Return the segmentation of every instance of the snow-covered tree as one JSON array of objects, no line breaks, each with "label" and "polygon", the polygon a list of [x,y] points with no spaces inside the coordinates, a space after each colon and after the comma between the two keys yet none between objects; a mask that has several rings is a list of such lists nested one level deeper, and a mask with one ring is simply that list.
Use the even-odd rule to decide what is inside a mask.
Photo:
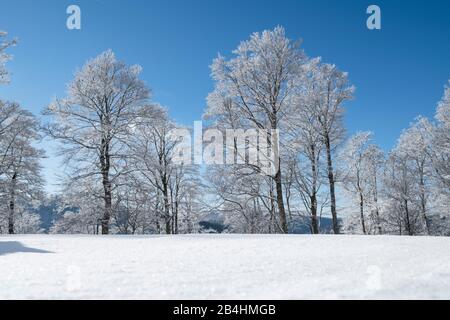
[{"label": "snow-covered tree", "polygon": [[[286,38],[284,29],[278,26],[273,30],[252,34],[249,40],[241,42],[237,49],[233,51],[234,57],[228,60],[221,56],[215,59],[211,67],[212,71],[212,77],[215,81],[215,89],[208,97],[208,106],[205,116],[209,119],[214,119],[220,126],[232,129],[232,125],[237,125],[237,128],[246,129],[250,128],[268,130],[281,128],[283,120],[290,115],[292,105],[290,102],[303,74],[303,65],[308,60],[297,44]],[[281,232],[288,233],[288,227],[283,192],[281,162],[281,156],[278,144],[274,142],[273,147],[275,156],[273,165],[276,171],[271,176],[274,181],[277,210]],[[275,141],[280,139],[273,137]],[[251,168],[257,171],[259,168]]]},{"label": "snow-covered tree", "polygon": [[53,116],[52,120],[46,128],[48,134],[61,142],[61,154],[65,157],[66,163],[72,165],[71,180],[81,180],[87,177],[94,176],[102,183],[102,196],[104,203],[104,210],[101,222],[103,234],[109,234],[109,225],[113,207],[113,192],[116,180],[123,173],[121,163],[126,156],[126,143],[131,134],[138,113],[149,97],[149,91],[145,84],[139,77],[142,68],[138,65],[128,66],[122,62],[117,60],[113,52],[109,50],[88,61],[82,69],[76,73],[75,78],[69,85],[67,98],[55,100],[46,110],[45,114]]},{"label": "snow-covered tree", "polygon": [[422,225],[422,221],[420,213],[420,208],[417,199],[418,190],[413,170],[411,170],[410,163],[407,155],[396,147],[389,155],[386,165],[383,181],[384,186],[383,191],[386,202],[384,210],[384,219],[387,225],[387,231],[391,230],[400,234],[415,235],[421,232]]},{"label": "snow-covered tree", "polygon": [[251,174],[251,170],[249,174],[245,174],[246,171],[238,165],[230,166],[217,165],[207,168],[207,175],[209,182],[209,190],[213,196],[210,200],[210,210],[221,213],[225,218],[231,232],[246,233],[278,233],[282,229],[276,216],[276,207],[277,208],[274,182],[272,178],[263,175]]},{"label": "snow-covered tree", "polygon": [[171,224],[171,209],[169,189],[170,182],[174,169],[174,165],[172,162],[172,156],[176,141],[169,138],[169,131],[175,127],[169,119],[166,110],[159,106],[156,105],[152,106],[147,106],[140,115],[139,124],[136,128],[132,145],[133,155],[133,165],[141,176],[139,180],[150,187],[149,189],[155,189],[157,195],[161,195],[163,208],[162,213],[165,224],[165,232],[168,234],[172,233]]},{"label": "snow-covered tree", "polygon": [[6,62],[10,60],[11,56],[5,52],[7,48],[15,45],[17,41],[15,40],[3,40],[6,38],[7,34],[6,32],[0,30],[0,84],[9,82],[9,75],[7,70],[6,69]]},{"label": "snow-covered tree", "polygon": [[15,229],[15,233],[20,234],[36,234],[44,232],[41,226],[41,217],[36,213],[22,208],[18,208],[19,211],[17,212],[15,220],[15,224],[14,229]]},{"label": "snow-covered tree", "polygon": [[136,180],[136,175],[128,174],[121,177],[121,178],[115,193],[115,204],[112,218],[113,224],[119,234],[129,234],[150,233],[149,226],[151,225],[154,213],[153,204],[156,194],[150,192]]},{"label": "snow-covered tree", "polygon": [[418,193],[418,197],[420,204],[420,209],[427,234],[430,234],[430,220],[428,216],[428,202],[430,197],[431,179],[431,160],[427,151],[429,147],[426,137],[427,134],[425,125],[423,125],[424,121],[419,118],[417,122],[413,123],[410,127],[403,132],[399,139],[397,147],[397,153],[401,155],[408,163],[408,168],[412,171],[411,174],[414,179],[414,185],[417,186]]},{"label": "snow-covered tree", "polygon": [[294,111],[289,118],[285,126],[289,136],[287,145],[290,150],[291,156],[291,169],[293,181],[292,186],[298,194],[307,214],[311,220],[311,230],[314,234],[319,233],[320,215],[324,207],[329,205],[329,197],[325,192],[321,191],[324,181],[323,176],[327,169],[324,165],[324,160],[325,142],[322,136],[322,127],[318,115],[320,114],[319,110],[318,97],[321,93],[318,89],[317,76],[321,72],[320,65],[320,58],[310,59],[306,75],[302,80],[301,90],[296,96],[294,100]]},{"label": "snow-covered tree", "polygon": [[367,201],[370,205],[371,213],[371,217],[377,230],[378,234],[383,234],[382,225],[382,221],[380,211],[379,191],[380,189],[380,179],[385,163],[385,155],[383,151],[375,144],[371,144],[366,148],[364,156],[364,165],[366,174],[367,182],[369,186],[369,197]]},{"label": "snow-covered tree", "polygon": [[[171,135],[173,129],[177,128],[176,124],[170,120],[166,109],[158,105],[148,105],[142,109],[138,119],[138,123],[135,127],[133,138],[130,143],[130,152],[132,156],[130,167],[134,173],[133,177],[136,185],[154,201],[154,212],[156,216],[154,220],[157,224],[156,229],[159,230],[159,219],[162,218],[166,234],[177,234],[180,230],[180,217],[182,213],[182,203],[186,201],[193,201],[194,194],[193,190],[201,188],[198,169],[195,165],[180,163],[175,161],[176,146],[182,142]],[[189,220],[194,216],[193,211],[185,217]],[[188,189],[191,189],[189,193],[190,198],[186,199]]]},{"label": "snow-covered tree", "polygon": [[370,184],[369,175],[373,173],[368,171],[366,167],[366,153],[372,134],[371,132],[359,132],[349,139],[341,152],[340,158],[342,166],[343,175],[342,179],[344,188],[348,190],[352,196],[357,196],[359,207],[361,228],[363,233],[367,234],[366,218],[364,214],[364,210],[366,205],[365,201],[370,189]]},{"label": "snow-covered tree", "polygon": [[[348,140],[342,149],[339,156],[341,173],[341,181],[343,186],[348,192],[351,198],[357,201],[359,209],[359,218],[361,229],[364,234],[368,234],[372,233],[376,230],[380,235],[382,232],[381,221],[379,212],[378,195],[378,178],[384,162],[384,154],[377,146],[371,143],[373,134],[370,132],[358,132]],[[367,216],[366,208],[370,210],[370,216]]]},{"label": "snow-covered tree", "polygon": [[30,114],[22,108],[16,103],[5,102],[0,100],[0,176],[4,174],[8,170],[11,165],[11,161],[12,159],[10,155],[11,148],[19,138],[26,126],[26,120],[29,119]]},{"label": "snow-covered tree", "polygon": [[[50,230],[51,233],[84,234],[98,234],[100,231],[101,222],[104,212],[103,200],[101,196],[102,186],[101,182],[94,176],[89,176],[81,180],[65,180],[62,186],[62,193],[59,198],[56,210],[56,217]],[[117,207],[114,202],[112,207]]]},{"label": "snow-covered tree", "polygon": [[439,102],[435,118],[436,118],[437,122],[435,130],[433,132],[433,136],[432,143],[433,149],[429,152],[434,169],[434,173],[438,180],[443,184],[443,188],[447,194],[450,194],[450,79],[449,82],[445,89],[444,95],[441,101]]},{"label": "snow-covered tree", "polygon": [[14,112],[8,116],[14,120],[10,123],[10,127],[0,135],[0,147],[3,154],[2,161],[3,165],[0,180],[1,196],[4,208],[3,212],[7,212],[8,232],[11,234],[16,232],[15,225],[15,221],[19,212],[23,212],[35,202],[42,197],[42,192],[43,180],[41,174],[41,168],[40,161],[44,156],[44,152],[33,145],[39,138],[39,124],[32,114],[22,109],[17,105],[10,105],[9,111]]},{"label": "snow-covered tree", "polygon": [[336,203],[336,194],[335,190],[336,178],[335,168],[333,166],[333,153],[338,143],[343,137],[344,130],[343,119],[345,102],[351,99],[354,91],[354,87],[349,85],[348,74],[339,70],[335,65],[327,64],[319,64],[314,73],[312,81],[314,82],[315,92],[313,96],[313,103],[315,115],[320,128],[319,132],[323,141],[325,148],[325,152],[330,199],[330,207],[333,220],[333,230],[335,234],[340,234]]}]

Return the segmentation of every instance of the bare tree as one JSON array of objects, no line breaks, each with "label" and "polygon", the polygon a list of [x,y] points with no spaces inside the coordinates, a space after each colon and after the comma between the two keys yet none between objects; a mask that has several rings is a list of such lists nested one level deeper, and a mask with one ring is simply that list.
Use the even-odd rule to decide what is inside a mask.
[{"label": "bare tree", "polygon": [[437,121],[435,128],[432,132],[432,148],[428,150],[433,165],[435,176],[441,182],[446,193],[450,195],[450,79],[445,89],[444,95],[440,102],[439,102],[435,117]]},{"label": "bare tree", "polygon": [[0,30],[0,84],[3,83],[7,83],[9,80],[9,74],[5,67],[6,62],[10,60],[11,56],[6,53],[5,50],[9,47],[16,45],[17,41],[15,40],[3,40],[2,38],[6,37],[7,33],[3,31]]},{"label": "bare tree", "polygon": [[397,152],[402,154],[408,163],[408,167],[412,172],[413,181],[417,187],[421,213],[427,234],[430,234],[430,225],[431,221],[428,216],[428,201],[430,197],[431,169],[431,160],[427,151],[429,147],[426,137],[425,128],[423,121],[420,117],[416,123],[411,124],[411,126],[402,133],[398,141]]},{"label": "bare tree", "polygon": [[386,166],[383,184],[384,186],[383,192],[388,202],[387,222],[398,228],[400,235],[405,232],[409,235],[416,235],[420,230],[421,221],[419,217],[419,207],[416,200],[418,191],[414,182],[415,178],[413,172],[409,166],[408,158],[399,149],[394,149],[390,154]]},{"label": "bare tree", "polygon": [[372,133],[370,132],[359,132],[349,139],[341,152],[340,157],[343,174],[343,186],[353,195],[357,195],[359,206],[361,227],[364,234],[368,233],[364,211],[366,205],[366,198],[370,192],[370,175],[374,174],[372,173],[367,166],[367,151]]},{"label": "bare tree", "polygon": [[0,142],[6,142],[6,149],[4,144],[0,144],[3,152],[2,164],[4,164],[2,174],[0,178],[1,194],[5,205],[8,209],[8,233],[12,234],[15,233],[15,221],[19,207],[30,207],[33,202],[42,198],[42,192],[43,180],[41,176],[41,170],[40,159],[44,157],[44,152],[33,145],[39,138],[39,124],[32,114],[21,109],[17,104],[13,108],[14,112],[12,126],[0,136]]},{"label": "bare tree", "polygon": [[367,177],[370,191],[369,202],[372,201],[372,214],[375,220],[376,227],[378,234],[383,234],[382,223],[380,214],[379,193],[379,177],[384,167],[385,161],[385,156],[383,151],[375,144],[370,144],[365,151],[365,169],[367,173]]},{"label": "bare tree", "polygon": [[62,142],[61,154],[65,156],[66,162],[75,164],[72,174],[71,179],[81,179],[94,175],[101,179],[103,190],[104,211],[101,223],[103,234],[109,234],[109,225],[112,212],[112,194],[115,181],[122,173],[120,163],[126,156],[125,147],[140,108],[146,103],[149,96],[149,91],[143,81],[138,78],[142,68],[136,65],[130,67],[117,59],[112,51],[107,51],[88,61],[82,69],[75,75],[75,79],[69,84],[67,98],[57,100],[46,109],[44,114],[53,116],[53,121],[46,126],[45,131],[52,137]]},{"label": "bare tree", "polygon": [[[235,57],[227,62],[221,55],[214,61],[212,67],[212,77],[216,82],[215,89],[208,97],[208,108],[206,112],[206,117],[215,118],[219,123],[231,119],[238,121],[240,128],[245,129],[250,128],[267,130],[280,129],[283,119],[289,116],[291,107],[290,101],[303,73],[303,66],[307,58],[297,45],[286,38],[284,29],[280,26],[271,31],[266,31],[252,34],[249,40],[241,43],[234,52]],[[283,192],[280,149],[274,143],[275,161],[276,172],[272,175],[275,185],[277,206],[281,232],[288,233],[288,227]]]},{"label": "bare tree", "polygon": [[[295,111],[285,124],[290,136],[290,143],[287,144],[292,151],[295,159],[291,162],[294,182],[293,186],[297,189],[299,193],[305,208],[311,218],[311,228],[313,234],[319,234],[319,195],[322,183],[321,174],[322,167],[321,160],[324,149],[324,145],[321,133],[321,128],[318,120],[316,108],[316,85],[314,79],[310,75],[314,75],[314,71],[307,77],[305,77],[302,90],[298,95],[294,105]],[[310,61],[311,70],[315,70],[320,59],[314,59]]]},{"label": "bare tree", "polygon": [[12,159],[9,155],[12,147],[16,142],[19,137],[23,135],[27,128],[24,124],[31,116],[30,113],[24,110],[16,103],[4,102],[0,100],[0,176],[6,172],[10,168]]},{"label": "bare tree", "polygon": [[343,119],[344,111],[343,104],[352,98],[354,87],[349,85],[347,73],[339,71],[335,65],[325,64],[318,64],[315,70],[312,79],[314,84],[315,92],[313,96],[313,101],[315,115],[320,128],[319,132],[325,146],[325,153],[326,157],[327,171],[330,193],[330,201],[331,213],[333,221],[333,230],[336,235],[340,233],[339,223],[337,214],[335,186],[336,182],[335,171],[333,165],[333,152],[338,142],[342,139],[344,130]]},{"label": "bare tree", "polygon": [[[161,212],[160,216],[162,216],[166,234],[177,234],[180,229],[180,218],[182,209],[181,205],[186,199],[187,192],[186,188],[197,189],[201,187],[200,181],[195,177],[199,175],[198,168],[194,165],[174,162],[176,147],[180,141],[171,134],[173,129],[178,127],[170,120],[166,109],[158,105],[147,105],[141,112],[138,119],[138,123],[134,129],[134,135],[130,145],[130,152],[132,156],[132,160],[130,166],[136,174],[136,182],[143,188],[149,192],[154,193],[157,198],[161,200],[155,211]],[[190,194],[192,201],[194,193],[192,191]],[[191,218],[195,215],[191,212],[190,216]]]}]

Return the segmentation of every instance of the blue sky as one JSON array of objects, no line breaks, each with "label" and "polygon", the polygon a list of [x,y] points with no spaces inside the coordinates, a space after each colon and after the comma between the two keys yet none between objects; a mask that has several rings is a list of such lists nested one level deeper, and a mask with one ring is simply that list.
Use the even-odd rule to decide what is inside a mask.
[{"label": "blue sky", "polygon": [[[373,130],[377,143],[387,150],[392,147],[402,130],[418,115],[433,116],[436,104],[443,94],[443,88],[450,76],[450,1],[444,0],[427,1],[301,0],[165,0],[155,1],[133,0],[86,0],[82,1],[50,0],[0,0],[0,29],[19,39],[19,45],[9,51],[15,58],[7,65],[12,74],[11,84],[0,87],[0,98],[18,102],[37,115],[55,96],[64,97],[66,83],[72,79],[74,71],[88,59],[110,48],[122,59],[131,64],[140,63],[144,68],[142,77],[153,90],[153,100],[169,107],[171,115],[178,122],[188,124],[200,119],[205,106],[205,97],[213,88],[209,66],[219,52],[226,56],[253,32],[273,28],[278,25],[284,26],[290,39],[303,39],[303,47],[309,56],[321,56],[325,62],[335,63],[340,69],[349,72],[350,80],[357,88],[355,100],[348,104],[346,122],[349,134],[362,130]],[[366,25],[366,8],[371,4],[379,4],[382,14],[382,30],[367,30]],[[71,4],[79,5],[82,12],[82,30],[68,30],[66,26],[66,7]],[[44,161],[46,177],[50,180],[62,168],[52,154],[53,144],[45,143],[50,158]],[[57,190],[50,183],[48,187],[50,191]]]}]

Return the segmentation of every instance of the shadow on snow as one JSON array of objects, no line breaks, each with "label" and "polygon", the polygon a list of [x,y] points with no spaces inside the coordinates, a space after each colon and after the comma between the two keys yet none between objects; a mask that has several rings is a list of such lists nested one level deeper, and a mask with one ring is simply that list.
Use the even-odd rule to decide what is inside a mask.
[{"label": "shadow on snow", "polygon": [[27,247],[25,246],[21,243],[17,241],[0,241],[0,256],[10,254],[23,252],[26,253],[52,253],[51,251],[47,251],[45,250]]}]

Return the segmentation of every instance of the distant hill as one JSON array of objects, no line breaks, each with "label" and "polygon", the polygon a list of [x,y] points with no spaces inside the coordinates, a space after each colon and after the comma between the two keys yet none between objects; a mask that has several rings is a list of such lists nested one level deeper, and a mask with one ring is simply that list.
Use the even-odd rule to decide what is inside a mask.
[{"label": "distant hill", "polygon": [[[199,222],[200,228],[201,233],[223,233],[227,231],[229,226],[225,222],[225,220],[222,214],[217,212],[212,212],[206,216]],[[311,232],[309,224],[309,219],[299,217],[295,217],[291,223],[290,228],[290,234],[310,234]],[[320,233],[325,234],[332,233],[332,217],[321,217],[320,220]],[[338,220],[342,223],[341,219]]]}]

